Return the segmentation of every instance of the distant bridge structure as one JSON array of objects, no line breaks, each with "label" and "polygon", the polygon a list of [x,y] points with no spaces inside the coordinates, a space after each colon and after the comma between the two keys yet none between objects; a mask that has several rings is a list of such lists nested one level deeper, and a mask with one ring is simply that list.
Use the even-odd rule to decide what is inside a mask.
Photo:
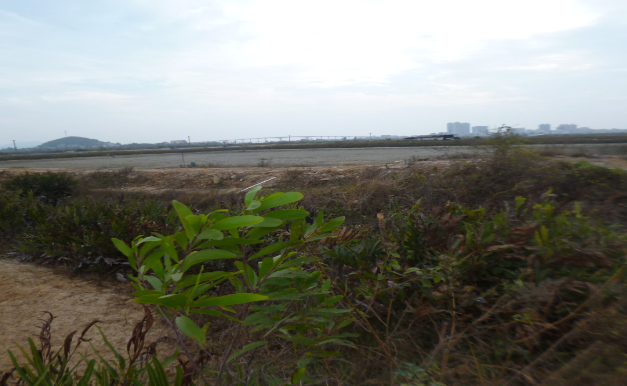
[{"label": "distant bridge structure", "polygon": [[323,139],[348,140],[349,136],[281,136],[279,137],[263,137],[253,138],[237,139],[225,141],[220,141],[225,143],[229,142],[230,143],[252,143],[275,142],[271,140],[285,141],[283,140],[287,139],[290,143],[291,140],[296,138],[309,140],[313,138],[323,140]]},{"label": "distant bridge structure", "polygon": [[442,134],[438,135],[424,135],[408,137],[404,138],[407,140],[459,140],[460,138],[452,134]]}]

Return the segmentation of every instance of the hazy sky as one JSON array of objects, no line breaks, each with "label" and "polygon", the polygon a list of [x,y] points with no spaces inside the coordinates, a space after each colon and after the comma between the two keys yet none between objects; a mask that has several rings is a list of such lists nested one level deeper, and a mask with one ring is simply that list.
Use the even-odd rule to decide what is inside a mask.
[{"label": "hazy sky", "polygon": [[426,134],[445,130],[448,121],[494,126],[505,123],[535,129],[539,123],[570,123],[597,128],[627,128],[627,0],[397,0],[250,0],[206,1],[184,0],[54,0],[0,0],[0,143],[56,139],[66,134],[116,142],[157,142],[188,138],[200,141],[286,135],[337,135]]}]

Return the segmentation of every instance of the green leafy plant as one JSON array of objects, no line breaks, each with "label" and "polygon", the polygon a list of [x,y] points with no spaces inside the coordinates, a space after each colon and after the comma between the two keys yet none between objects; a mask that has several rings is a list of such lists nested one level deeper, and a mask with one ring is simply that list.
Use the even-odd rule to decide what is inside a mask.
[{"label": "green leafy plant", "polygon": [[[182,231],[168,236],[156,233],[148,237],[138,237],[128,245],[117,239],[112,239],[116,246],[128,259],[137,276],[132,276],[136,302],[156,305],[159,312],[174,330],[189,361],[203,381],[207,380],[193,353],[198,352],[207,354],[208,324],[201,326],[195,322],[200,314],[228,320],[236,326],[234,334],[227,343],[215,375],[217,383],[230,379],[232,384],[247,384],[255,376],[251,364],[256,353],[267,345],[270,338],[291,342],[295,353],[326,357],[334,354],[325,348],[334,345],[352,345],[348,339],[356,335],[338,331],[352,322],[349,309],[337,308],[343,296],[332,296],[330,280],[322,280],[322,272],[308,268],[321,259],[303,253],[303,246],[329,237],[344,221],[343,216],[326,222],[321,211],[312,223],[307,223],[308,212],[299,208],[275,209],[282,206],[293,204],[302,199],[303,195],[297,192],[279,192],[266,196],[257,196],[260,186],[245,194],[245,207],[240,215],[230,217],[227,210],[218,210],[208,214],[194,214],[191,209],[176,201],[172,202],[182,224]],[[217,286],[229,282],[233,293],[217,296],[214,292]],[[244,344],[240,343],[243,335],[256,336],[260,339]],[[298,369],[293,379],[297,385],[306,370]],[[225,270],[213,271],[216,262],[221,262]],[[194,346],[186,345],[183,336],[192,339]],[[281,233],[288,239],[278,240],[272,236]]]}]

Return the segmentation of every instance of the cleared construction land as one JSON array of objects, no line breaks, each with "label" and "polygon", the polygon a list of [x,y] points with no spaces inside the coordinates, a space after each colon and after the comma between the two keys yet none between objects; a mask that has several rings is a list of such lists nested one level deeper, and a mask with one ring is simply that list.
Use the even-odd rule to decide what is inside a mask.
[{"label": "cleared construction land", "polygon": [[[174,168],[194,162],[198,167],[245,167],[260,166],[283,167],[297,167],[355,165],[378,165],[411,159],[424,159],[443,158],[463,154],[483,152],[480,147],[468,146],[422,146],[418,147],[385,147],[351,148],[293,149],[272,149],[217,151],[153,154],[136,154],[109,156],[77,156],[73,153],[71,158],[0,160],[0,168],[92,169],[116,169],[130,167],[141,169]],[[627,144],[598,144],[532,145],[534,149],[556,151],[564,155],[585,154],[606,156],[627,154]]]},{"label": "cleared construction land", "polygon": [[419,148],[382,148],[326,149],[274,150],[238,150],[230,151],[175,154],[148,154],[108,157],[88,157],[57,159],[29,160],[0,161],[0,168],[24,167],[28,168],[75,169],[124,168],[129,167],[140,169],[171,168],[183,165],[183,159],[187,165],[194,161],[198,166],[229,167],[247,167],[263,165],[278,167],[309,166],[364,165],[391,163],[413,157],[424,158],[431,158],[472,151],[465,147],[421,147]]}]

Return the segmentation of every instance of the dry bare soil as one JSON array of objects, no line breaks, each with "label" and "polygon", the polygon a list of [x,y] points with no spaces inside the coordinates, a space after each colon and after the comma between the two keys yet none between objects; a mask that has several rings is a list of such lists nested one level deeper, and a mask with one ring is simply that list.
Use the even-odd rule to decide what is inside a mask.
[{"label": "dry bare soil", "polygon": [[[9,349],[14,353],[19,352],[17,345],[26,346],[26,338],[31,337],[38,344],[39,327],[42,323],[39,319],[45,317],[44,311],[50,311],[55,318],[51,326],[53,350],[62,347],[64,339],[71,331],[78,330],[79,335],[85,326],[95,319],[100,320],[99,324],[112,344],[121,352],[125,352],[126,344],[132,333],[133,327],[143,318],[143,308],[138,304],[132,302],[128,284],[88,280],[72,277],[50,268],[8,259],[0,259],[0,270],[3,274],[3,279],[0,283],[0,365],[0,372],[11,369],[11,361],[5,350]],[[162,322],[157,322],[148,335],[149,343],[163,336],[169,336],[170,332]],[[96,348],[103,354],[108,352],[96,328],[92,328],[87,334]],[[172,346],[167,342],[159,347],[171,350]],[[86,354],[91,350],[83,350]]]}]

